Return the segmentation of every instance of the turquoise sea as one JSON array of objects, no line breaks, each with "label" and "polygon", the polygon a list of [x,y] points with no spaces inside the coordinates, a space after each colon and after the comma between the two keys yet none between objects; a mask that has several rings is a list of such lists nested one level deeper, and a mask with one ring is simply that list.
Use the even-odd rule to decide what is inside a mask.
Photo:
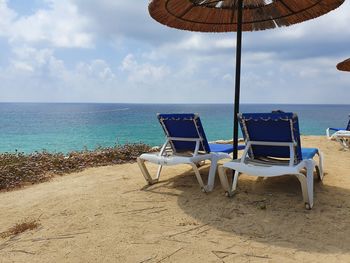
[{"label": "turquoise sea", "polygon": [[[51,152],[67,152],[75,150],[93,149],[99,146],[112,146],[126,143],[143,142],[153,146],[162,144],[164,140],[163,132],[157,121],[156,113],[199,113],[209,140],[226,139],[232,138],[233,115],[233,106],[228,104],[113,104],[67,103],[0,103],[0,152],[11,152],[18,151],[28,153],[35,151],[40,151],[44,149]],[[269,112],[276,109],[295,112],[299,115],[302,135],[324,135],[328,126],[342,127],[346,125],[350,111],[350,105],[275,105],[243,104],[240,112]]]}]

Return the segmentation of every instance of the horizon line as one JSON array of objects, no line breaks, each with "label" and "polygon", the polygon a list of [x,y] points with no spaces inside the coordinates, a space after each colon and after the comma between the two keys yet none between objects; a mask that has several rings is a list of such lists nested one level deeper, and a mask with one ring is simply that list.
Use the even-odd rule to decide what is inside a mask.
[{"label": "horizon line", "polygon": [[[218,103],[212,102],[168,102],[170,103],[162,102],[151,102],[153,103],[147,102],[41,102],[31,101],[27,102],[15,101],[0,101],[0,104],[122,104],[145,105],[190,105],[188,104],[197,105],[234,105],[234,103],[222,102],[216,102]],[[273,102],[269,103],[265,102],[243,102],[239,104],[242,105],[331,105],[350,106],[350,104],[340,103],[279,103]]]}]

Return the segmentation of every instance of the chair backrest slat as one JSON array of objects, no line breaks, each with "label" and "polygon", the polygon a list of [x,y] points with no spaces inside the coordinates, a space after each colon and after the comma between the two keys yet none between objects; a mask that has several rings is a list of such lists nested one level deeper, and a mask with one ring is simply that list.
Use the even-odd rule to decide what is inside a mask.
[{"label": "chair backrest slat", "polygon": [[349,122],[348,120],[347,130],[350,131],[350,114],[349,116]]},{"label": "chair backrest slat", "polygon": [[[299,163],[302,159],[300,134],[299,129],[299,124],[297,115],[292,113],[245,113],[243,114],[239,114],[239,120],[244,137],[246,141],[269,142],[276,142],[293,143],[294,145],[295,163]],[[287,146],[273,146],[253,145],[249,151],[249,157],[253,159],[266,158],[290,158],[290,148]]]},{"label": "chair backrest slat", "polygon": [[[209,153],[210,149],[207,139],[205,135],[203,127],[198,114],[187,114],[183,113],[181,114],[158,114],[158,119],[167,137],[180,138],[197,139],[201,139],[200,144],[199,151],[203,151]],[[174,152],[178,152],[195,151],[196,142],[188,141],[171,140],[170,142]]]}]

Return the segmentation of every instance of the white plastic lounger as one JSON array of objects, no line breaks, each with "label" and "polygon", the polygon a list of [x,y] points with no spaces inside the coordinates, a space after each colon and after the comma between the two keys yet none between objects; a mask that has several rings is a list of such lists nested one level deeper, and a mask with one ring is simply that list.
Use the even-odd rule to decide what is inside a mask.
[{"label": "white plastic lounger", "polygon": [[[350,147],[350,118],[348,124],[346,128],[328,128],[326,131],[327,137],[331,140],[335,140],[340,143],[343,148],[345,149],[349,149]],[[332,135],[331,132],[334,132]]]},{"label": "white plastic lounger", "polygon": [[[144,177],[149,184],[153,184],[158,182],[163,166],[167,166],[181,164],[189,164],[193,169],[197,179],[203,191],[208,192],[213,190],[216,171],[218,161],[225,158],[231,158],[229,153],[233,152],[233,146],[230,144],[209,144],[206,138],[199,116],[196,114],[158,114],[158,119],[166,135],[166,140],[159,153],[144,153],[136,160]],[[197,165],[206,160],[210,160],[211,162],[207,185],[204,184],[199,171]],[[145,164],[145,160],[159,165],[158,171],[155,179],[152,178]],[[243,144],[238,149],[244,149]]]},{"label": "white plastic lounger", "polygon": [[[350,133],[350,117],[349,119],[349,123],[348,121],[347,127],[341,128],[336,128],[330,127],[332,128],[327,128],[326,133],[327,137],[330,139],[335,139],[335,136],[334,136],[337,132],[342,131],[342,132],[345,131],[349,131]],[[333,131],[333,135],[332,133]]]},{"label": "white plastic lounger", "polygon": [[[315,168],[320,179],[323,180],[323,155],[317,148],[301,148],[300,134],[299,130],[298,117],[292,113],[269,113],[263,114],[253,113],[251,114],[239,114],[240,125],[245,138],[246,146],[243,155],[241,159],[225,163],[219,170],[220,180],[223,187],[226,192],[227,196],[233,196],[236,189],[239,175],[242,173],[249,175],[263,177],[272,177],[292,174],[298,178],[301,184],[303,199],[307,210],[313,208],[313,189],[314,179],[313,172]],[[231,187],[229,184],[228,176],[226,172],[229,168],[235,171]],[[314,160],[315,155],[319,155],[319,161],[317,164]]]}]

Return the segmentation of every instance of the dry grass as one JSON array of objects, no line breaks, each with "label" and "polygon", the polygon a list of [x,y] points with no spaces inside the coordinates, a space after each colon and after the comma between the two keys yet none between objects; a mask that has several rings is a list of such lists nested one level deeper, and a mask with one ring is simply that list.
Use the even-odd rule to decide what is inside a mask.
[{"label": "dry grass", "polygon": [[33,230],[39,227],[40,225],[40,224],[37,219],[33,220],[31,220],[27,219],[20,223],[18,223],[6,231],[1,233],[0,232],[0,237],[2,238],[6,238],[11,236],[15,236],[28,230]]},{"label": "dry grass", "polygon": [[99,148],[93,151],[72,152],[66,155],[62,153],[36,152],[31,154],[15,153],[6,153],[0,154],[0,190],[8,190],[17,188],[27,184],[34,184],[49,180],[53,176],[67,174],[84,170],[86,168],[103,166],[115,164],[120,164],[135,161],[140,154],[145,152],[149,152],[151,148],[144,144],[126,144],[126,145],[104,148]]}]

